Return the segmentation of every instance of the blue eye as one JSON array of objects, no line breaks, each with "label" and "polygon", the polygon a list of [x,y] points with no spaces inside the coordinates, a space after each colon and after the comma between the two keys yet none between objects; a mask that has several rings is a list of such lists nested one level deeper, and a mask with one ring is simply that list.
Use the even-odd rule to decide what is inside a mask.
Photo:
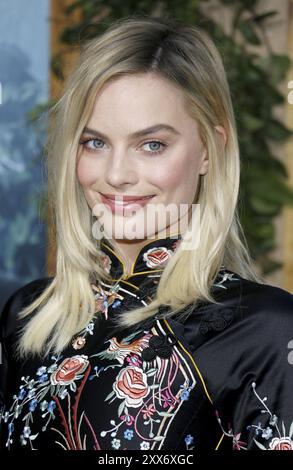
[{"label": "blue eye", "polygon": [[155,141],[151,141],[147,142],[144,144],[142,145],[156,144],[163,148],[156,150],[151,150],[150,152],[148,151],[147,153],[156,153],[154,154],[162,153],[164,150],[166,146],[167,145],[162,143],[162,142],[154,140]]},{"label": "blue eye", "polygon": [[[90,152],[94,152],[100,149],[102,149],[102,146],[98,146],[94,145],[93,146],[89,146],[90,143],[94,144],[96,142],[100,142],[105,143],[100,139],[94,138],[96,139],[90,138],[92,139],[88,139],[81,141],[80,140],[80,145],[82,145],[86,150]],[[145,151],[147,152],[145,153],[154,154],[158,154],[162,153],[167,146],[167,144],[165,144],[159,141],[155,140],[151,141],[149,141],[142,144],[142,146],[147,145],[154,144],[160,147],[156,150]]]},{"label": "blue eye", "polygon": [[86,139],[88,140],[81,141],[80,144],[85,148],[90,151],[94,151],[100,148],[102,147],[98,147],[94,146],[94,148],[88,146],[89,143],[92,142],[103,142],[99,139]]}]

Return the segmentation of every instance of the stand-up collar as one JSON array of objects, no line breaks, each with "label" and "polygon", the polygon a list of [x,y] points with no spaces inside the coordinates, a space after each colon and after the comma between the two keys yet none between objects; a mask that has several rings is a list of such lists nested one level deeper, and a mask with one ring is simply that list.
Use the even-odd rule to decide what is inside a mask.
[{"label": "stand-up collar", "polygon": [[[177,234],[170,237],[162,238],[150,240],[139,252],[133,264],[128,277],[136,275],[148,274],[150,272],[162,272],[167,263],[174,253],[182,239],[182,234]],[[101,241],[101,249],[104,254],[104,266],[109,273],[110,273],[114,280],[118,279],[122,276],[126,275],[126,268],[124,263],[117,251],[112,249],[108,239],[104,237]]]}]

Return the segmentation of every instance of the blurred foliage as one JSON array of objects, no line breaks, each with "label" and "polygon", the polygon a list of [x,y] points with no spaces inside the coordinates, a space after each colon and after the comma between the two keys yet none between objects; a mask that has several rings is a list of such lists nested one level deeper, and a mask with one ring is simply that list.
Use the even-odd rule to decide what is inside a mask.
[{"label": "blurred foliage", "polygon": [[[215,42],[222,56],[228,77],[237,124],[241,156],[241,184],[239,202],[240,216],[251,254],[261,268],[264,275],[268,274],[281,267],[282,263],[270,258],[271,251],[276,247],[274,219],[280,213],[283,205],[293,205],[293,190],[288,186],[286,168],[282,162],[275,156],[271,144],[282,144],[292,133],[282,122],[275,117],[275,107],[286,103],[287,96],[283,96],[280,89],[290,66],[289,56],[274,53],[266,33],[268,21],[277,16],[278,11],[260,12],[261,6],[259,0],[217,0],[216,5],[220,16],[224,6],[230,9],[231,19],[229,33],[209,15],[211,1],[207,0],[170,0],[166,1],[140,0],[126,0],[122,2],[115,0],[79,0],[64,8],[64,14],[70,18],[73,13],[78,11],[81,19],[62,31],[60,40],[66,50],[100,34],[108,28],[112,21],[127,16],[151,16],[174,17],[189,24],[200,26],[208,32]],[[62,51],[52,59],[52,70],[56,77],[63,80],[65,74]]]}]

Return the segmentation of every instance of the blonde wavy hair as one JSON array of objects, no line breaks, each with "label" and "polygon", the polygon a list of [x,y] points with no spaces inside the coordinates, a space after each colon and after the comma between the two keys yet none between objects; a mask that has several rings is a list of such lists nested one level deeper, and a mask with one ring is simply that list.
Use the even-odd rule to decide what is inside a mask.
[{"label": "blonde wavy hair", "polygon": [[[20,355],[37,354],[45,356],[50,352],[59,353],[69,344],[72,337],[86,326],[95,314],[95,301],[91,283],[94,275],[97,283],[112,281],[103,267],[100,243],[92,233],[93,216],[76,175],[76,165],[79,143],[82,132],[91,114],[97,93],[108,80],[114,80],[123,74],[154,73],[167,79],[183,93],[188,112],[197,121],[201,140],[207,149],[209,161],[209,171],[201,176],[195,202],[200,204],[200,249],[184,250],[180,245],[164,269],[152,301],[146,306],[124,312],[117,320],[121,327],[131,326],[157,314],[160,305],[169,306],[168,316],[174,315],[189,305],[193,310],[198,301],[220,303],[211,295],[211,288],[221,265],[245,278],[258,282],[264,282],[255,271],[239,219],[237,207],[240,175],[240,160],[236,126],[229,88],[222,60],[217,48],[206,32],[199,27],[185,24],[174,18],[145,17],[133,15],[113,22],[103,34],[84,43],[75,68],[66,81],[62,96],[50,110],[50,125],[45,148],[47,159],[48,185],[48,199],[53,213],[56,232],[56,273],[42,293],[18,314],[23,318],[33,313],[21,330],[17,350]],[[214,127],[218,125],[224,126],[227,136],[226,146],[222,146]]]}]

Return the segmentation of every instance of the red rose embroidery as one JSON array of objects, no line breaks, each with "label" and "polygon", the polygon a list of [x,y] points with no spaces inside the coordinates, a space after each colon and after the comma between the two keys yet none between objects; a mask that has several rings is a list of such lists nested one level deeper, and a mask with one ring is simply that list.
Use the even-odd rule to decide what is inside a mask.
[{"label": "red rose embroidery", "polygon": [[76,379],[77,375],[83,373],[87,367],[89,363],[85,356],[74,356],[70,358],[66,358],[52,374],[51,377],[51,383],[55,385],[59,384],[64,385],[70,384],[72,382]]},{"label": "red rose embroidery", "polygon": [[130,407],[139,407],[143,403],[143,399],[149,394],[149,390],[147,382],[147,376],[142,370],[135,366],[133,366],[121,370],[113,386],[118,398],[125,399],[126,401],[126,405]]},{"label": "red rose embroidery", "polygon": [[164,247],[160,247],[158,248],[156,247],[149,250],[145,253],[144,252],[143,258],[146,263],[148,267],[153,268],[159,266],[165,266],[167,262],[171,257],[173,253],[172,251]]},{"label": "red rose embroidery", "polygon": [[273,438],[269,445],[270,450],[293,450],[293,441],[288,437],[283,437],[281,438]]}]

